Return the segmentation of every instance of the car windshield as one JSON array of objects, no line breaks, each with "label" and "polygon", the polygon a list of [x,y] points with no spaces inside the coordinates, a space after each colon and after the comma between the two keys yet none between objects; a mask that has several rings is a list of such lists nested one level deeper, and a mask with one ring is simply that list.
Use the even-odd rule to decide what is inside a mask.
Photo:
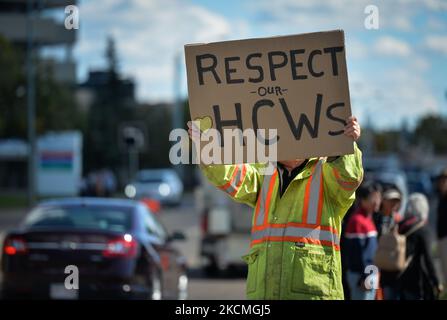
[{"label": "car windshield", "polygon": [[104,230],[121,232],[125,232],[131,230],[132,217],[131,213],[132,207],[118,206],[46,206],[44,207],[39,207],[32,211],[27,217],[24,222],[24,226],[31,228],[49,227],[81,229]]},{"label": "car windshield", "polygon": [[161,172],[157,171],[149,172],[151,171],[146,171],[138,173],[136,181],[137,180],[138,182],[147,183],[162,183],[164,179],[163,180],[164,176]]},{"label": "car windshield", "polygon": [[146,183],[161,183],[164,181],[160,178],[156,177],[142,176],[143,177],[138,177],[137,181],[139,182]]}]

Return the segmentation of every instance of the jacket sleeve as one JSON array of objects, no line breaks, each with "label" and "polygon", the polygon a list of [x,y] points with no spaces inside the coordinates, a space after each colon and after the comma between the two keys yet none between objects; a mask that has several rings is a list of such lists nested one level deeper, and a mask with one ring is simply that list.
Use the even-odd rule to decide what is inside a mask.
[{"label": "jacket sleeve", "polygon": [[330,198],[340,206],[348,208],[350,207],[355,199],[355,191],[362,182],[363,178],[362,153],[354,141],[354,154],[350,154],[342,156],[331,162],[327,161],[323,164],[323,175],[327,192]]},{"label": "jacket sleeve", "polygon": [[228,194],[235,200],[238,202],[244,203],[252,207],[256,206],[258,193],[261,188],[263,176],[259,172],[262,165],[254,164],[241,164],[237,165],[200,165],[201,168],[204,174],[210,182],[212,184]]}]

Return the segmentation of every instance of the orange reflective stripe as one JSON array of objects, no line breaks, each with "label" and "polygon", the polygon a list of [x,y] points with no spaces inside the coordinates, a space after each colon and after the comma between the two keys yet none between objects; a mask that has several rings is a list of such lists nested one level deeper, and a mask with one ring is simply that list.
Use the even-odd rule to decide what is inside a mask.
[{"label": "orange reflective stripe", "polygon": [[349,191],[354,191],[357,187],[357,185],[353,186],[347,186],[342,183],[338,182],[340,187],[344,190]]},{"label": "orange reflective stripe", "polygon": [[334,167],[333,168],[333,172],[336,180],[339,185],[345,190],[350,191],[355,190],[359,183],[358,181],[349,181],[343,180],[338,170]]},{"label": "orange reflective stripe", "polygon": [[318,245],[322,246],[333,247],[336,251],[340,251],[340,246],[330,241],[312,239],[300,237],[264,237],[264,238],[256,240],[251,241],[251,247],[257,244],[259,244],[267,241],[284,242],[296,242],[310,244]]},{"label": "orange reflective stripe", "polygon": [[266,224],[268,221],[268,214],[270,207],[270,202],[272,195],[274,186],[275,186],[277,174],[278,173],[276,169],[272,175],[266,175],[265,174],[260,193],[258,196],[254,220],[252,229],[254,230],[261,226]]},{"label": "orange reflective stripe", "polygon": [[225,184],[221,186],[218,187],[223,190],[224,190],[228,189],[231,185],[231,184],[235,178],[239,169],[239,166],[236,166],[234,170],[233,174],[230,180],[231,181],[229,181]]},{"label": "orange reflective stripe", "polygon": [[282,242],[294,242],[307,243],[322,246],[332,247],[336,250],[340,250],[340,237],[338,231],[334,228],[330,226],[322,226],[321,224],[324,201],[324,188],[322,168],[323,162],[320,160],[313,165],[312,174],[306,184],[303,208],[303,217],[302,222],[269,223],[269,216],[272,198],[278,173],[277,169],[271,176],[265,176],[255,211],[255,215],[252,230],[252,236],[251,246],[265,242],[271,241]]},{"label": "orange reflective stripe", "polygon": [[306,182],[302,216],[302,222],[270,223],[269,216],[272,198],[278,173],[277,169],[271,176],[265,176],[260,195],[257,203],[251,238],[251,246],[265,242],[293,242],[306,243],[321,246],[330,247],[337,251],[340,250],[340,236],[335,227],[321,225],[323,211],[324,201],[323,161],[319,160],[312,166],[312,174]]},{"label": "orange reflective stripe", "polygon": [[245,165],[242,165],[242,172],[238,182],[233,192],[230,193],[231,196],[234,196],[236,194],[240,187],[245,177],[247,169]]},{"label": "orange reflective stripe", "polygon": [[332,233],[333,232],[325,231],[320,229],[314,228],[290,227],[291,226],[283,228],[268,228],[263,230],[252,232],[252,240],[254,241],[266,238],[267,237],[283,237],[281,238],[294,237],[303,238],[321,241],[328,241],[334,244],[339,245],[340,243],[339,236]]},{"label": "orange reflective stripe", "polygon": [[243,182],[244,179],[247,171],[245,164],[241,164],[241,165],[236,166],[232,175],[230,181],[221,186],[219,186],[220,189],[228,193],[229,195],[234,196],[238,191]]},{"label": "orange reflective stripe", "polygon": [[309,224],[293,222],[289,222],[287,223],[270,223],[266,225],[260,226],[255,230],[257,231],[262,230],[268,228],[282,228],[290,226],[295,227],[307,228],[320,229],[326,231],[328,231],[336,235],[338,235],[338,231],[334,228],[330,226],[326,226],[320,225],[317,226]]}]

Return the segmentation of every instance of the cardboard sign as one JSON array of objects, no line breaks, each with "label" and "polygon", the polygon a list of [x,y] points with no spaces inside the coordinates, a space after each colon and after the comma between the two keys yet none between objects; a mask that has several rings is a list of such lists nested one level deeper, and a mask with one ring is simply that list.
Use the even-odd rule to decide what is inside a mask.
[{"label": "cardboard sign", "polygon": [[[344,31],[339,30],[288,36],[185,45],[185,51],[191,120],[200,121],[201,130],[205,132],[209,128],[215,128],[222,134],[221,149],[227,142],[224,137],[223,129],[277,129],[277,146],[278,160],[301,159],[319,156],[333,156],[353,153],[353,140],[343,134],[344,123],[351,113],[345,53]],[[259,138],[265,143],[274,143],[267,134]],[[222,163],[234,163],[241,162],[234,159]]]}]

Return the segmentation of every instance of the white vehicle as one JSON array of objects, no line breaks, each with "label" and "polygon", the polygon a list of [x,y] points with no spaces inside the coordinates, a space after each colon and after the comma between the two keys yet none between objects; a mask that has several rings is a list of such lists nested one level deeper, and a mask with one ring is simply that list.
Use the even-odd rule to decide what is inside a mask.
[{"label": "white vehicle", "polygon": [[183,193],[183,184],[176,172],[172,169],[145,169],[139,171],[133,181],[125,187],[125,193],[127,197],[137,199],[147,197],[158,200],[161,204],[176,205],[180,203]]},{"label": "white vehicle", "polygon": [[241,257],[249,251],[251,225],[253,209],[246,205],[238,203],[232,200],[227,194],[213,186],[201,175],[201,183],[195,192],[195,202],[200,215],[201,223],[201,236],[200,253],[202,260],[202,266],[207,273],[212,274],[223,272],[233,267],[245,267],[246,265]]}]

